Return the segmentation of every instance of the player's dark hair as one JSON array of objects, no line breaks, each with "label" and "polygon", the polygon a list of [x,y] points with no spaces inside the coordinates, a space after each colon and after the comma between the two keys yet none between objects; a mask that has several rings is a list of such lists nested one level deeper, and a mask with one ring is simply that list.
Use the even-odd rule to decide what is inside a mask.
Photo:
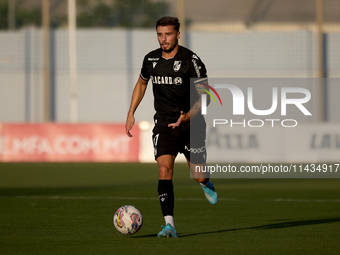
[{"label": "player's dark hair", "polygon": [[167,26],[172,25],[174,26],[174,30],[179,31],[180,24],[178,20],[178,18],[174,17],[167,16],[163,17],[158,20],[157,19],[156,26],[156,31],[158,26]]}]

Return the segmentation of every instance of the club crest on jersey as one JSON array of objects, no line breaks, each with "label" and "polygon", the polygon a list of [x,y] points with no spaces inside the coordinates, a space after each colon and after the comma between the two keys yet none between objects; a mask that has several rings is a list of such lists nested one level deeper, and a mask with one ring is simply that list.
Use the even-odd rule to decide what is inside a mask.
[{"label": "club crest on jersey", "polygon": [[153,62],[152,65],[153,63],[153,67],[154,69],[157,64],[157,62]]},{"label": "club crest on jersey", "polygon": [[179,71],[179,70],[181,66],[182,61],[174,61],[174,63],[173,68],[175,72]]}]

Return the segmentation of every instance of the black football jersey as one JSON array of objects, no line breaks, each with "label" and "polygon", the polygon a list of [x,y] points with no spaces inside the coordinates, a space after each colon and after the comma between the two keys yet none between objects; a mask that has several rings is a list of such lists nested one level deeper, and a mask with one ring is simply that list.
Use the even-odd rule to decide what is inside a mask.
[{"label": "black football jersey", "polygon": [[[207,72],[204,64],[197,55],[185,47],[179,46],[179,49],[176,55],[170,59],[166,59],[162,57],[162,49],[160,48],[150,52],[145,56],[141,72],[141,78],[146,81],[151,80],[153,84],[154,101],[154,105],[157,115],[166,116],[169,118],[178,119],[181,111],[188,112],[191,108],[193,103],[199,98],[193,83],[207,81]],[[190,78],[196,78],[191,86],[190,84]],[[192,103],[190,103],[190,92],[192,97]]]}]

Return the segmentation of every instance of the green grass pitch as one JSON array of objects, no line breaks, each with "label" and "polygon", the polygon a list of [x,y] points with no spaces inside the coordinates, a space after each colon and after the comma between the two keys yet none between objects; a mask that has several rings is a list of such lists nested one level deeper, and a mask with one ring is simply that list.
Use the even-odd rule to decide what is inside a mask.
[{"label": "green grass pitch", "polygon": [[[206,201],[202,189],[194,180],[189,178],[189,172],[185,164],[176,164],[174,177],[175,197],[175,222],[179,237],[158,239],[156,235],[164,222],[160,209],[157,191],[158,170],[156,164],[34,163],[0,163],[0,255],[19,254],[23,255],[72,254],[205,254],[340,254],[340,179],[212,179],[218,192],[219,202],[215,205],[211,205]],[[112,219],[114,213],[121,205],[130,204],[135,206],[143,213],[144,225],[137,234],[130,236],[121,235],[113,226]]]}]

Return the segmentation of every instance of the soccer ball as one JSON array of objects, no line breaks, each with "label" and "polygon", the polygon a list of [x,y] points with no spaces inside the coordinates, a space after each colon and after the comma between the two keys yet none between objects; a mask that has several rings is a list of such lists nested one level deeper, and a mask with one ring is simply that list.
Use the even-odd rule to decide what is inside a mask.
[{"label": "soccer ball", "polygon": [[113,219],[113,223],[116,229],[121,233],[127,235],[131,235],[139,231],[139,230],[142,226],[143,222],[143,218],[141,213],[138,209],[133,206],[129,205],[125,205],[121,207],[115,212]]}]

